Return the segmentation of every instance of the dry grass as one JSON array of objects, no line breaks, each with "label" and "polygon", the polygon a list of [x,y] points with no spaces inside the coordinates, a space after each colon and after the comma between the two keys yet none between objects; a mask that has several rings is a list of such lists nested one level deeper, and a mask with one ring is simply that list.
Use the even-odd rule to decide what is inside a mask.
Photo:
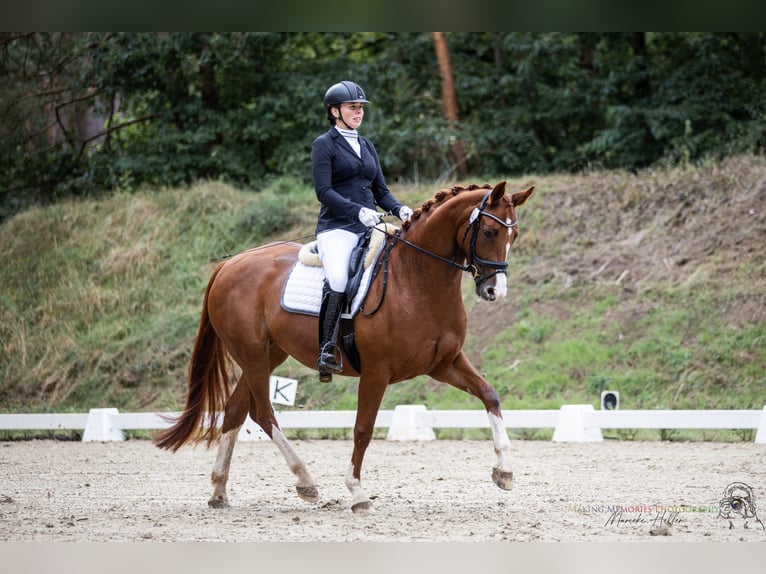
[{"label": "dry grass", "polygon": [[[470,332],[465,348],[476,365],[496,384],[506,407],[552,407],[570,400],[593,402],[600,386],[619,384],[629,406],[671,406],[764,405],[766,352],[766,159],[740,157],[701,166],[630,173],[614,172],[518,178],[507,183],[512,192],[534,182],[537,191],[519,212],[521,233],[510,258],[510,298],[492,305],[477,303],[466,288]],[[199,318],[200,299],[212,267],[210,260],[275,239],[294,238],[312,234],[318,207],[310,189],[291,181],[277,181],[257,195],[211,181],[186,189],[165,189],[64,203],[23,212],[0,226],[0,259],[5,272],[0,297],[0,411],[82,410],[99,406],[139,409],[176,409],[183,403],[188,356]],[[300,402],[308,408],[353,408],[355,383],[341,378],[332,386],[316,384],[311,371],[289,360],[278,374],[305,379]],[[476,400],[423,379],[390,388],[383,407],[402,402],[424,402],[434,407],[477,408]],[[436,186],[391,186],[396,197],[415,208],[434,195]]]},{"label": "dry grass", "polygon": [[[173,334],[173,323],[180,320],[191,333],[197,311],[200,287],[207,279],[209,255],[192,261],[189,247],[203,241],[211,252],[226,243],[228,238],[210,231],[217,225],[224,225],[252,200],[252,196],[220,184],[208,183],[188,189],[149,191],[134,195],[116,194],[101,200],[67,201],[47,209],[32,209],[3,224],[0,240],[6,274],[0,297],[2,317],[2,386],[0,390],[0,406],[5,410],[21,408],[43,410],[90,399],[96,402],[116,400],[121,404],[146,404],[163,394],[158,386],[183,379],[184,356],[178,356],[177,347],[185,341],[157,339],[163,333]],[[155,384],[136,389],[136,383],[149,373]]]}]

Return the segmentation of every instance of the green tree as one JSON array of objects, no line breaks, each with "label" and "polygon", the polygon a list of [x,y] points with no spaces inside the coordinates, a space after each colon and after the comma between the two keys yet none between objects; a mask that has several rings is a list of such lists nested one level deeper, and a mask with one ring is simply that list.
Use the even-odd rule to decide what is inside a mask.
[{"label": "green tree", "polygon": [[720,157],[733,153],[761,152],[766,144],[763,119],[766,108],[764,73],[766,62],[766,36],[762,33],[725,34],[707,33],[644,33],[606,36],[600,54],[601,64],[610,75],[602,74],[604,90],[608,96],[604,125],[592,140],[583,142],[581,148],[593,163],[606,167],[639,168],[660,161],[671,163],[694,160],[709,156]]},{"label": "green tree", "polygon": [[77,191],[74,181],[83,174],[87,163],[86,148],[98,138],[99,128],[93,111],[98,104],[98,94],[85,80],[90,63],[90,52],[99,38],[90,34],[58,33],[0,33],[0,174],[0,207],[0,219],[6,209],[15,210],[29,202],[50,197],[61,191]]},{"label": "green tree", "polygon": [[[0,218],[32,201],[51,200],[63,194],[84,194],[149,185],[177,186],[201,179],[221,179],[257,190],[266,178],[287,175],[309,180],[310,141],[328,127],[320,101],[327,87],[342,78],[362,83],[372,102],[363,129],[376,143],[389,181],[442,181],[453,177],[460,164],[471,168],[461,179],[483,179],[534,172],[573,171],[595,167],[637,169],[661,162],[670,164],[746,152],[762,152],[766,143],[766,33],[450,33],[440,36],[448,45],[455,90],[449,117],[444,114],[441,76],[431,36],[425,33],[4,33],[0,34]],[[454,155],[460,141],[465,160]]]}]

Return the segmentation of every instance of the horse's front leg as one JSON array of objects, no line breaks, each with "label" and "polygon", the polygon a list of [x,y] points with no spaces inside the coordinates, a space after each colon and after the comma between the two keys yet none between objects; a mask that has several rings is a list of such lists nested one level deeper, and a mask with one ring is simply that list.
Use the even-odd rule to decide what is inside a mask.
[{"label": "horse's front leg", "polygon": [[513,483],[513,472],[511,462],[511,444],[503,421],[499,398],[496,391],[475,369],[470,363],[462,350],[453,362],[439,368],[431,374],[435,378],[467,392],[475,396],[481,400],[486,409],[493,438],[494,449],[497,456],[497,464],[493,467],[492,478],[495,484],[502,489],[511,491]]},{"label": "horse's front leg", "polygon": [[345,483],[352,496],[351,507],[353,512],[366,512],[372,508],[372,503],[361,486],[361,468],[366,450],[372,438],[376,418],[388,381],[363,375],[359,383],[357,413],[354,430],[354,447],[351,462],[346,476]]}]

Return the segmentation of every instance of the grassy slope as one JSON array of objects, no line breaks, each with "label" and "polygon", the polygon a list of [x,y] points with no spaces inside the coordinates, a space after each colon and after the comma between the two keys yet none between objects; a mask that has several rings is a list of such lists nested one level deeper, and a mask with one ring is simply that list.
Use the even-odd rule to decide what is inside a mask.
[{"label": "grassy slope", "polygon": [[[623,408],[761,408],[766,401],[766,269],[763,246],[766,242],[766,161],[760,158],[736,158],[702,167],[647,171],[636,175],[604,171],[580,176],[531,177],[508,182],[512,190],[534,181],[538,190],[521,210],[521,235],[511,254],[509,298],[493,304],[474,301],[469,277],[465,283],[470,332],[465,347],[472,360],[498,388],[505,408],[554,408],[568,402],[598,403],[600,389],[620,389]],[[100,405],[136,410],[179,409],[185,393],[185,371],[199,315],[200,298],[212,267],[209,258],[234,252],[271,240],[311,234],[317,207],[311,191],[290,181],[278,181],[257,195],[213,182],[186,189],[149,191],[92,201],[73,201],[21,214],[0,226],[0,260],[5,271],[0,293],[0,411],[86,410]],[[276,374],[303,379],[298,401],[305,408],[355,408],[355,380],[339,378],[331,385],[319,385],[312,371],[290,360]],[[389,388],[383,406],[423,402],[433,408],[479,408],[476,399],[423,377]],[[438,188],[393,188],[398,197],[416,207]]]},{"label": "grassy slope", "polygon": [[0,410],[44,411],[112,405],[122,408],[176,408],[182,399],[186,368],[199,317],[201,296],[213,266],[210,259],[247,248],[281,225],[289,232],[289,222],[308,223],[290,215],[291,208],[306,201],[307,196],[286,194],[278,183],[255,205],[251,194],[210,182],[190,189],[166,190],[129,195],[118,194],[98,201],[70,201],[48,208],[31,210],[3,224],[0,242],[5,280],[0,291],[0,311],[2,315],[0,357]]}]

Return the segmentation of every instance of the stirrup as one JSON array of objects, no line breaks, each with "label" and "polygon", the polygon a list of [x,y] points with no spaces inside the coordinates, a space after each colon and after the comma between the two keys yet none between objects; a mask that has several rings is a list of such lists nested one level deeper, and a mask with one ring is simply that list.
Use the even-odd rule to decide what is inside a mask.
[{"label": "stirrup", "polygon": [[320,382],[330,382],[332,379],[332,372],[340,373],[343,369],[342,358],[340,363],[336,362],[334,352],[336,349],[340,352],[336,345],[328,342],[322,346],[316,366],[320,376]]},{"label": "stirrup", "polygon": [[329,342],[324,344],[320,351],[318,360],[317,361],[317,369],[328,370],[339,372],[343,371],[342,358],[340,362],[336,362],[335,349],[340,353],[340,349],[335,345]]}]

